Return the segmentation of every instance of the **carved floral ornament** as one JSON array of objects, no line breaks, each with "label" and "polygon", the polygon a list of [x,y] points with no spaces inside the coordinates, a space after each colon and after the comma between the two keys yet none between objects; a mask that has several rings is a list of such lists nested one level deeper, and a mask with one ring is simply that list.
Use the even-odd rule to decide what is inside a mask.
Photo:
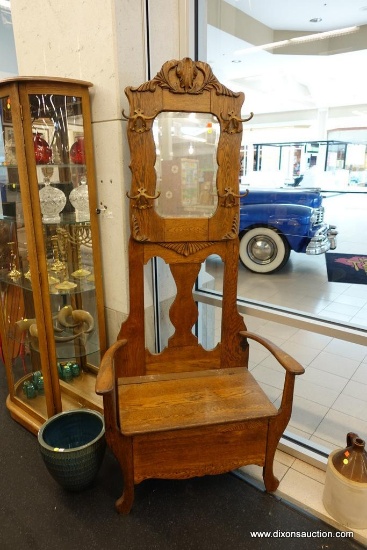
[{"label": "carved floral ornament", "polygon": [[173,93],[180,93],[199,94],[206,90],[215,89],[217,94],[232,97],[239,97],[240,93],[233,92],[221,84],[214,75],[211,68],[207,63],[199,61],[194,61],[187,57],[181,60],[175,60],[167,61],[153,79],[135,88],[130,88],[131,91],[143,92],[146,91],[154,92],[157,86],[168,89]]},{"label": "carved floral ornament", "polygon": [[[192,94],[197,95],[210,90],[214,89],[217,95],[223,95],[229,97],[239,97],[240,93],[232,91],[219,82],[213,73],[211,68],[207,63],[199,61],[194,61],[187,57],[181,60],[172,60],[165,63],[154,78],[137,87],[130,87],[126,89],[135,92],[154,92],[158,86],[173,93],[180,94]],[[131,130],[140,133],[150,130],[150,126],[149,122],[154,119],[157,113],[150,115],[145,114],[141,108],[135,108],[132,116],[127,116],[123,109],[122,114],[124,119],[129,121]],[[220,114],[223,123],[223,131],[227,133],[238,133],[242,131],[242,122],[247,122],[254,116],[251,112],[248,118],[243,119],[232,110],[225,115]]]}]

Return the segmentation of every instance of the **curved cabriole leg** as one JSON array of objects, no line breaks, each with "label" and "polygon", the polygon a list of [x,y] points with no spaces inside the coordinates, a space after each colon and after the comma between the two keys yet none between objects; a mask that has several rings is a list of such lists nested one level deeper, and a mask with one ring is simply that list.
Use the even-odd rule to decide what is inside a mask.
[{"label": "curved cabriole leg", "polygon": [[119,433],[115,433],[111,439],[107,437],[109,445],[120,466],[123,477],[123,491],[121,497],[118,498],[115,503],[115,507],[118,513],[126,515],[131,511],[134,499],[134,477],[133,456],[132,449],[133,445],[132,438],[126,437]]},{"label": "curved cabriole leg", "polygon": [[281,435],[283,432],[283,424],[282,419],[280,414],[276,417],[272,418],[269,422],[267,445],[265,460],[265,463],[263,469],[263,478],[265,486],[267,492],[274,492],[277,488],[279,484],[279,480],[275,476],[273,470],[273,466],[275,454]]},{"label": "curved cabriole leg", "polygon": [[295,376],[287,372],[286,374],[281,405],[277,416],[272,417],[269,421],[267,447],[265,460],[265,464],[263,470],[263,476],[265,487],[268,492],[272,492],[276,490],[279,484],[279,480],[274,476],[273,469],[273,464],[276,450],[280,439],[289,422],[291,416]]},{"label": "curved cabriole leg", "polygon": [[129,479],[127,475],[124,475],[124,488],[122,496],[118,499],[117,499],[115,503],[115,507],[118,513],[126,515],[130,513],[133,504],[134,498],[134,485],[133,480]]},{"label": "curved cabriole leg", "polygon": [[265,465],[263,469],[263,478],[265,486],[267,492],[273,492],[277,489],[279,485],[279,481],[277,477],[275,477],[273,470],[273,464],[276,446],[275,447],[274,452],[272,449],[268,451],[266,457],[265,461]]}]

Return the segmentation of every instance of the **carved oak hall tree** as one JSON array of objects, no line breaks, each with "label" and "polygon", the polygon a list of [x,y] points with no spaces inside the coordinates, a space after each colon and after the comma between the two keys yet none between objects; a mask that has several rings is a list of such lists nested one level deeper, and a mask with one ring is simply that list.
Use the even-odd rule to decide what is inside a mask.
[{"label": "carved oak hall tree", "polygon": [[[239,190],[238,183],[242,129],[241,108],[245,95],[230,91],[218,81],[207,64],[186,59],[167,61],[155,78],[136,88],[128,87],[125,91],[129,100],[128,135],[131,157],[132,182],[129,193],[131,234],[129,245],[130,293],[130,315],[122,325],[117,340],[104,355],[97,379],[96,392],[103,395],[107,442],[123,468],[124,492],[115,505],[120,513],[129,513],[134,499],[134,485],[148,478],[185,478],[226,472],[247,464],[262,465],[266,491],[274,491],[279,483],[273,473],[273,461],[276,447],[291,415],[295,375],[305,372],[300,364],[267,340],[248,332],[236,306],[238,261]],[[169,312],[174,332],[162,353],[151,353],[145,346],[144,319],[144,266],[152,257],[161,257],[169,266],[178,291]],[[192,295],[192,290],[202,264],[212,254],[218,255],[224,264],[221,340],[213,349],[208,350],[200,345],[192,329],[198,318],[198,310]],[[276,409],[248,370],[249,339],[255,340],[267,348],[285,369],[285,380],[280,408]],[[194,148],[201,154],[189,155]]]}]

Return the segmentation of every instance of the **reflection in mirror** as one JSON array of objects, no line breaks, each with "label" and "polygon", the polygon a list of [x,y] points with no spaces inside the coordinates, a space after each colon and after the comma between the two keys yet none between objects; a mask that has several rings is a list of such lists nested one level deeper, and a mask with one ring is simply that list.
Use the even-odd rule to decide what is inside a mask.
[{"label": "reflection in mirror", "polygon": [[160,193],[160,197],[155,203],[155,207],[158,214],[163,217],[201,218],[214,216],[217,205],[216,175],[218,167],[216,157],[220,131],[219,121],[215,116],[209,113],[162,112],[156,118],[153,125],[153,133],[156,149],[156,159],[155,168],[157,176],[157,183],[156,190]]}]

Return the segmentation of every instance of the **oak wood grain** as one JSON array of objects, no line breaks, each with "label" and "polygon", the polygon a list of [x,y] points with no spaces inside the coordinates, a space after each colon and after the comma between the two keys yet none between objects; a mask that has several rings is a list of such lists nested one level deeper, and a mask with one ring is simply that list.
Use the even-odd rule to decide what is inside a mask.
[{"label": "oak wood grain", "polygon": [[277,414],[277,410],[268,399],[250,373],[246,368],[220,369],[212,371],[201,371],[197,373],[180,373],[172,375],[157,375],[148,377],[119,378],[118,403],[121,431],[126,435],[137,434],[199,426],[206,426],[238,421],[245,421],[249,419],[269,417]]},{"label": "oak wood grain", "polygon": [[[274,491],[279,483],[273,472],[274,453],[291,415],[295,376],[305,371],[296,360],[266,339],[247,331],[244,320],[237,310],[237,286],[239,255],[238,225],[239,217],[239,174],[242,127],[241,110],[244,94],[232,92],[219,83],[207,64],[185,59],[167,61],[153,79],[138,86],[126,88],[130,110],[127,116],[132,178],[128,196],[130,200],[129,282],[130,312],[127,320],[122,323],[117,342],[104,354],[95,390],[103,396],[107,442],[118,460],[124,477],[124,490],[115,505],[118,512],[128,514],[133,504],[135,484],[152,477],[177,479],[222,473],[247,464],[256,464],[263,467],[263,479],[267,491]],[[212,113],[220,122],[220,134],[217,152],[217,180],[218,205],[212,216],[206,219],[176,215],[161,217],[153,207],[159,184],[155,168],[156,153],[152,129],[154,118],[163,111],[182,111],[188,113]],[[149,351],[145,345],[144,267],[151,259],[159,257],[170,267],[176,291],[169,313],[174,330],[166,346],[159,354]],[[204,349],[193,330],[200,314],[192,294],[201,266],[211,254],[215,254],[223,261],[223,293],[221,335],[219,343],[212,349]],[[277,409],[248,370],[249,340],[255,340],[272,354],[286,371],[281,406]],[[181,185],[177,172],[170,185]],[[166,168],[169,176],[172,164]]]}]

